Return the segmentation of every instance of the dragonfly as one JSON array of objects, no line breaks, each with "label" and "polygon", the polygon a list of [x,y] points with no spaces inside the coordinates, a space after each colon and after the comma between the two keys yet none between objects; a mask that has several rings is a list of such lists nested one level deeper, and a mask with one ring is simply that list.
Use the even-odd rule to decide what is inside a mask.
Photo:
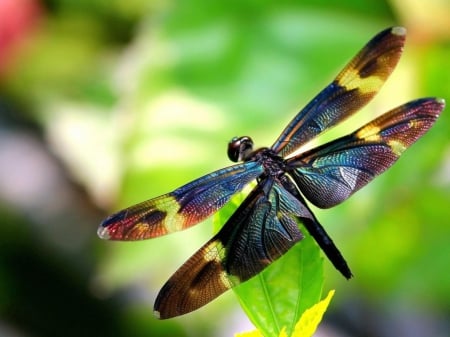
[{"label": "dragonfly", "polygon": [[375,35],[344,68],[331,83],[298,112],[271,147],[264,147],[254,150],[252,138],[246,136],[233,138],[228,145],[228,157],[235,164],[210,173],[168,193],[122,210],[106,218],[99,226],[98,235],[103,239],[124,241],[150,239],[189,228],[214,214],[249,184],[254,184],[253,188],[219,231],[177,270],[164,285],[155,299],[154,311],[156,318],[167,319],[188,313],[205,305],[229,289],[255,276],[301,241],[306,230],[338,271],[347,279],[352,278],[352,273],[342,254],[313,213],[306,200],[320,208],[329,208],[341,203],[395,163],[402,153],[431,128],[444,108],[445,100],[438,98],[423,98],[411,101],[389,111],[349,134],[300,153],[300,148],[327,130],[346,119],[366,105],[380,89],[396,66],[404,48],[406,29],[402,27],[391,27]]}]

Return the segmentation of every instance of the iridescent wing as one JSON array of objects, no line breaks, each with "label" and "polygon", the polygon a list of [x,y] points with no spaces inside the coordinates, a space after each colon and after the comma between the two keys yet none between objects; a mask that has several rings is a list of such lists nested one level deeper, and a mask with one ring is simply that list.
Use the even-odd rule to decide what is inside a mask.
[{"label": "iridescent wing", "polygon": [[297,185],[295,185],[285,174],[280,180],[284,188],[299,201],[302,206],[302,214],[298,219],[314,239],[333,265],[345,278],[349,279],[352,277],[352,273],[347,263],[337,247],[336,246],[331,238],[324,229],[308,206],[305,202]]},{"label": "iridescent wing", "polygon": [[443,109],[445,104],[443,99],[425,98],[409,102],[386,113],[347,136],[335,140],[289,159],[287,163],[293,170],[289,172],[304,196],[315,205],[322,208],[332,207],[342,202],[392,165],[404,151],[423,135],[434,123]]},{"label": "iridescent wing", "polygon": [[152,238],[185,229],[202,221],[217,211],[234,195],[263,172],[262,166],[255,162],[247,162],[219,170],[204,176],[181,187],[172,192],[125,209],[110,216],[101,223],[98,230],[98,234],[101,238],[113,240],[138,240]]},{"label": "iridescent wing", "polygon": [[402,53],[406,31],[403,27],[394,27],[385,30],[376,35],[352,60],[341,72],[332,83],[321,92],[303,109],[297,115],[286,127],[272,147],[275,152],[284,157],[288,155],[324,131],[347,118],[369,102],[380,89],[395,67]]},{"label": "iridescent wing", "polygon": [[297,242],[302,239],[297,223],[296,218],[305,216],[308,211],[300,202],[279,184],[269,177],[260,182],[233,214],[219,232],[178,269],[162,288],[155,302],[154,310],[157,317],[163,319],[185,314],[205,305],[230,288],[253,277],[286,252]]}]

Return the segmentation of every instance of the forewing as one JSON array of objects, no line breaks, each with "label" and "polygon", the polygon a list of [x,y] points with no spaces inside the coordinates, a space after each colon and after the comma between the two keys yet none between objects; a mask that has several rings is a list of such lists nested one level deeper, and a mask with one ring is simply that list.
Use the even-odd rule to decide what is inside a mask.
[{"label": "forewing", "polygon": [[262,166],[255,162],[249,162],[232,166],[213,172],[183,186],[168,194],[143,202],[120,211],[110,216],[101,223],[98,230],[98,234],[101,238],[113,240],[136,240],[152,238],[185,229],[202,221],[218,210],[230,199],[232,195],[239,191],[263,172]]},{"label": "forewing", "polygon": [[332,83],[321,92],[303,109],[297,115],[287,126],[271,148],[282,156],[286,156],[325,130],[342,121],[368,103],[379,90],[395,67],[402,53],[406,31],[403,27],[394,27],[382,31],[371,40],[367,44],[351,61],[341,72]]},{"label": "forewing", "polygon": [[299,155],[288,160],[288,165],[296,168],[290,173],[306,198],[318,207],[325,208],[331,207],[343,201],[393,164],[403,152],[424,134],[432,126],[444,107],[444,99],[424,98],[407,103],[379,117],[351,134]]},{"label": "forewing", "polygon": [[188,313],[208,303],[227,290],[236,285],[247,280],[260,272],[272,262],[277,259],[302,238],[295,219],[302,211],[302,205],[288,192],[283,189],[279,184],[268,179],[259,184],[247,197],[218,233],[188,260],[167,282],[161,290],[155,302],[155,316],[164,319]]}]

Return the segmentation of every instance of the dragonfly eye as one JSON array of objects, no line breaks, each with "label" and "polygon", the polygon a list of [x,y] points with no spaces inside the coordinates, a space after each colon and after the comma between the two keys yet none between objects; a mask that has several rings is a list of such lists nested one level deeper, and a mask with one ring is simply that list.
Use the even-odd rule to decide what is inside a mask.
[{"label": "dragonfly eye", "polygon": [[241,137],[235,137],[229,142],[228,147],[228,156],[231,161],[236,162],[241,161],[245,161],[245,160],[253,150],[253,142],[251,138],[246,136]]}]

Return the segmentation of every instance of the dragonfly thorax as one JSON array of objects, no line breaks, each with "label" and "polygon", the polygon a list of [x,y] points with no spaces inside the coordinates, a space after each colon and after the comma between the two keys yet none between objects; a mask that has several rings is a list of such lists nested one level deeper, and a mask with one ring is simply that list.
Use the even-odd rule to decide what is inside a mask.
[{"label": "dragonfly thorax", "polygon": [[284,159],[278,155],[272,150],[265,147],[253,150],[253,142],[251,138],[247,136],[240,137],[235,137],[228,143],[228,156],[231,161],[236,162],[243,161],[245,162],[254,160],[260,162],[265,170],[265,175],[270,176],[280,176],[286,171],[286,167]]},{"label": "dragonfly thorax", "polygon": [[272,149],[266,148],[261,148],[254,151],[250,156],[249,160],[254,160],[260,162],[264,168],[264,172],[263,176],[270,177],[275,177],[279,178],[286,173],[287,169],[285,159],[275,153]]}]

